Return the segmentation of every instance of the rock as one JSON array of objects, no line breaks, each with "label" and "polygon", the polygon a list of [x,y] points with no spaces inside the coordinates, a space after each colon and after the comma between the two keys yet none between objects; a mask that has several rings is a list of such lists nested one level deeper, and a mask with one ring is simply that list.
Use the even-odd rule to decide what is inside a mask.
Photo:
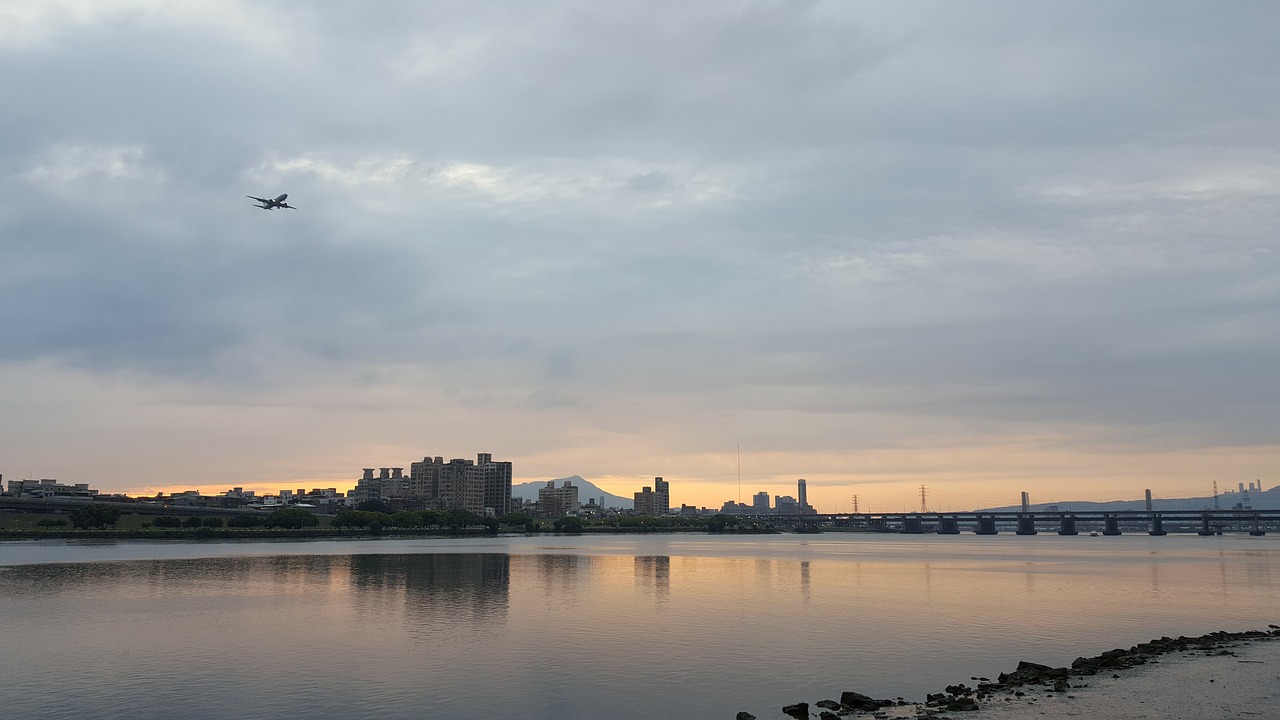
[{"label": "rock", "polygon": [[1067,678],[1059,678],[1053,683],[1053,688],[1055,692],[1064,692],[1070,687]]},{"label": "rock", "polygon": [[841,709],[841,704],[832,700],[820,700],[815,703],[816,706],[827,710],[837,711]]},{"label": "rock", "polygon": [[893,704],[891,701],[880,701],[859,693],[850,691],[846,691],[842,693],[840,702],[841,706],[849,710],[870,711]]},{"label": "rock", "polygon": [[949,711],[977,711],[979,707],[976,701],[968,697],[961,697],[955,699],[946,705],[945,709]]},{"label": "rock", "polygon": [[809,715],[808,711],[809,703],[802,702],[782,707],[782,712],[787,715],[798,720],[807,720]]},{"label": "rock", "polygon": [[756,716],[744,711],[737,713],[735,720],[757,720]]},{"label": "rock", "polygon": [[998,677],[999,685],[1008,686],[1042,683],[1046,683],[1061,677],[1066,677],[1070,674],[1071,670],[1067,668],[1054,668],[1044,665],[1024,661],[1020,661],[1016,670],[1012,673],[1001,673]]},{"label": "rock", "polygon": [[819,720],[839,720],[839,716],[837,714],[830,711],[824,711],[819,714]]}]

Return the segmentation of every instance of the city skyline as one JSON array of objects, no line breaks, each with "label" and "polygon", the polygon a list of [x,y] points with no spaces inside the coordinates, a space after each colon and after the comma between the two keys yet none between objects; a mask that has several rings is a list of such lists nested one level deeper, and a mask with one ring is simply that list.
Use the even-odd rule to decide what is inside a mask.
[{"label": "city skyline", "polygon": [[[1280,206],[1280,54],[1271,35],[1280,7],[1189,2],[1164,6],[788,2],[457,4],[384,2],[374,14],[334,4],[50,0],[0,16],[0,77],[7,99],[0,124],[0,472],[138,494],[187,489],[329,487],[354,481],[364,466],[406,465],[432,447],[465,457],[481,446],[513,463],[516,483],[580,475],[624,498],[656,476],[678,488],[672,501],[711,507],[761,491],[785,495],[804,477],[810,505],[825,509],[913,507],[924,484],[939,508],[1013,504],[1024,490],[1041,501],[1209,495],[1212,483],[1278,482],[1280,256],[1273,233]],[[287,195],[293,209],[264,213],[245,198]]]}]

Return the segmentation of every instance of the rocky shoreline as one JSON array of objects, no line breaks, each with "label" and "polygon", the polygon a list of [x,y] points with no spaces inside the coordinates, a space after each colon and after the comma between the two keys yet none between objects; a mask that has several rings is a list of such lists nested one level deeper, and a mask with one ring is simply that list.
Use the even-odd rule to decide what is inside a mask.
[{"label": "rocky shoreline", "polygon": [[[780,708],[783,714],[797,720],[834,720],[867,716],[881,720],[889,718],[926,718],[944,720],[954,713],[970,713],[1007,706],[1021,699],[1056,695],[1071,698],[1070,691],[1089,687],[1084,678],[1109,673],[1111,678],[1119,679],[1117,672],[1158,661],[1160,657],[1175,653],[1212,657],[1235,657],[1235,648],[1242,644],[1280,639],[1280,625],[1271,625],[1268,630],[1236,632],[1218,631],[1195,637],[1162,637],[1127,648],[1116,648],[1092,657],[1079,657],[1068,667],[1052,667],[1022,660],[1011,672],[999,674],[995,680],[981,677],[971,678],[976,684],[972,687],[963,683],[947,686],[943,692],[929,694],[922,703],[901,699],[878,699],[853,691],[842,691],[839,700],[824,699],[814,703],[800,702]],[[735,720],[756,720],[756,716],[748,712],[738,712]]]}]

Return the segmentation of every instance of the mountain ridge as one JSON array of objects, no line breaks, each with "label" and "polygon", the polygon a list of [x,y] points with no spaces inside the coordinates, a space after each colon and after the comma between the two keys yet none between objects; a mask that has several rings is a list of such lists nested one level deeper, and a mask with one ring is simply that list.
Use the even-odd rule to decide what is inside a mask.
[{"label": "mountain ridge", "polygon": [[[574,486],[579,488],[579,501],[584,504],[593,499],[606,508],[633,509],[634,500],[610,493],[602,489],[578,475],[574,475],[552,480],[558,488],[566,481],[572,482]],[[538,498],[538,490],[546,486],[546,481],[531,481],[512,485],[512,497],[535,502]]]}]

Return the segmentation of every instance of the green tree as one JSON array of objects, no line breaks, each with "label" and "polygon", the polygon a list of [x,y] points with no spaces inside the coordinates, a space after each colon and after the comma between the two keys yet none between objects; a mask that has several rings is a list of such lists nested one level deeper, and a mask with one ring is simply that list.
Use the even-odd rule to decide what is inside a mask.
[{"label": "green tree", "polygon": [[208,516],[203,519],[202,524],[203,527],[212,528],[220,528],[224,527],[225,523],[224,519],[220,517]]},{"label": "green tree", "polygon": [[319,525],[319,519],[312,513],[305,510],[293,508],[283,508],[272,511],[268,516],[265,523],[267,527],[279,527],[287,529],[299,529],[305,527],[313,527]]},{"label": "green tree", "polygon": [[256,515],[237,515],[230,518],[227,523],[229,527],[239,528],[261,527],[264,523],[264,518]]},{"label": "green tree", "polygon": [[36,525],[40,527],[63,527],[68,524],[68,520],[64,518],[45,518],[47,519],[42,519],[36,522]]},{"label": "green tree", "polygon": [[445,522],[452,531],[457,531],[466,527],[482,524],[482,518],[469,511],[461,509],[452,509],[445,512]]},{"label": "green tree", "polygon": [[723,514],[718,514],[707,520],[707,528],[708,532],[717,533],[725,532],[728,528],[737,526],[739,522],[738,518]]},{"label": "green tree", "polygon": [[422,517],[418,512],[403,511],[391,515],[387,524],[389,526],[403,528],[414,528],[421,527],[425,524]]},{"label": "green tree", "polygon": [[447,522],[446,514],[438,510],[424,510],[417,513],[422,517],[424,526],[444,526]]},{"label": "green tree", "polygon": [[163,528],[178,528],[182,526],[182,519],[176,516],[168,515],[155,517],[152,522],[153,526]]},{"label": "green tree", "polygon": [[498,521],[501,525],[514,526],[521,526],[531,522],[532,518],[527,513],[514,512],[505,514],[499,517]]},{"label": "green tree", "polygon": [[93,503],[78,509],[71,513],[70,518],[74,527],[80,529],[98,528],[104,529],[108,526],[114,526],[122,513],[118,508],[103,504]]},{"label": "green tree", "polygon": [[557,533],[558,532],[569,534],[582,534],[584,525],[580,518],[572,516],[565,516],[554,521],[553,525]]},{"label": "green tree", "polygon": [[330,524],[335,527],[371,527],[375,522],[383,526],[392,524],[392,516],[379,512],[355,510],[341,510]]},{"label": "green tree", "polygon": [[340,510],[331,522],[331,526],[340,528],[353,527],[363,527],[366,523],[364,517],[365,513],[354,510]]},{"label": "green tree", "polygon": [[184,526],[188,528],[199,528],[202,524],[202,518],[198,516],[189,516],[184,523]]},{"label": "green tree", "polygon": [[356,506],[356,510],[389,514],[393,513],[393,508],[386,502],[380,499],[372,499],[361,502]]}]

